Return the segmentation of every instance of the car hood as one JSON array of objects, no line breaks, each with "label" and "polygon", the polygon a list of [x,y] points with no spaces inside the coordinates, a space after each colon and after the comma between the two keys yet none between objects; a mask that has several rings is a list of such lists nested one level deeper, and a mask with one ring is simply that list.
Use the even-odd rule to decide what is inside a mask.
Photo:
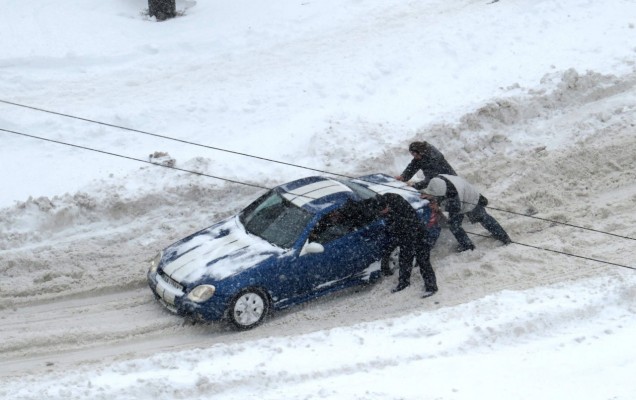
[{"label": "car hood", "polygon": [[428,204],[428,200],[422,199],[421,200],[419,191],[409,186],[405,182],[399,181],[388,175],[380,173],[360,177],[354,180],[354,182],[366,187],[378,194],[393,193],[399,194],[408,201],[416,209],[422,208]]},{"label": "car hood", "polygon": [[209,278],[216,281],[221,280],[253,267],[270,257],[280,255],[286,251],[254,235],[247,233],[236,215],[188,237],[170,246],[164,250],[164,256],[162,260],[162,268],[163,272],[179,283],[186,285],[199,281],[203,278]]}]

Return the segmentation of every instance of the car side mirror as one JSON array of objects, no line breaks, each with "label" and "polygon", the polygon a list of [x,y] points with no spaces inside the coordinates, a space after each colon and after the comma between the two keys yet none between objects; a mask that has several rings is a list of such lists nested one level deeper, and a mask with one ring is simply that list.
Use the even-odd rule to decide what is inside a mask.
[{"label": "car side mirror", "polygon": [[308,254],[313,254],[320,253],[324,252],[324,247],[322,244],[315,242],[307,242],[303,247],[301,251],[300,256],[302,256]]}]

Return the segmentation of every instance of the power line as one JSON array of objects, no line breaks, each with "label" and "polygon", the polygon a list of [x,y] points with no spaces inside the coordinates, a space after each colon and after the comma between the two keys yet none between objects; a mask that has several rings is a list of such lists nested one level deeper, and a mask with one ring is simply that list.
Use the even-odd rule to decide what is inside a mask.
[{"label": "power line", "polygon": [[[109,127],[132,132],[177,142],[190,145],[246,157],[293,167],[345,178],[350,179],[355,178],[347,175],[300,165],[273,159],[263,157],[213,146],[203,144],[149,132],[114,124],[104,122],[82,117],[75,116],[70,114],[58,112],[41,108],[8,101],[0,98],[0,103],[2,103],[60,116]],[[401,190],[408,190],[403,188],[398,188],[388,185],[383,185],[391,188]]]},{"label": "power line", "polygon": [[[150,161],[120,154],[92,148],[42,137],[6,129],[0,127],[0,131],[17,135],[67,146],[80,149],[94,152],[125,159],[144,163],[156,166],[198,175],[232,183],[267,190],[271,190],[271,188],[260,185],[220,177],[196,171],[176,167],[152,162]],[[315,200],[316,198],[307,194],[298,194],[297,196]]]},{"label": "power line", "polygon": [[526,244],[525,243],[513,242],[514,243],[523,246],[533,248],[540,250],[552,252],[568,256],[587,260],[596,262],[624,268],[634,270],[636,270],[636,267],[633,267],[616,263],[611,262],[574,254],[556,250],[552,249],[543,248],[543,247]]},{"label": "power line", "polygon": [[635,238],[620,235],[603,231],[590,228],[583,227],[567,223],[561,222],[526,214],[505,210],[493,207],[486,207],[486,208],[508,213],[511,214],[539,220],[546,222],[556,223],[558,224],[599,233],[617,237],[619,238],[631,240],[636,240]]},{"label": "power line", "polygon": [[[551,252],[572,257],[600,263],[619,267],[634,270],[636,270],[636,267],[629,266],[589,257],[577,255],[575,254],[566,252],[542,247],[519,242],[515,241],[512,241],[511,244],[515,244],[544,251]],[[488,238],[491,236],[466,231],[472,235],[479,236]]]},{"label": "power line", "polygon": [[190,145],[204,148],[228,153],[266,161],[322,173],[349,178],[348,176],[318,169],[272,159],[240,152],[222,148],[203,144],[145,131],[114,124],[104,122],[91,119],[58,112],[8,101],[0,99],[0,103],[2,103],[46,113],[65,117],[91,123],[123,130],[146,135]]},{"label": "power line", "polygon": [[[21,136],[49,142],[98,153],[125,159],[144,163],[156,166],[212,178],[241,185],[267,190],[271,190],[271,188],[245,182],[219,177],[201,172],[184,169],[172,166],[154,163],[149,161],[106,151],[69,143],[28,134],[11,130],[0,128],[0,131],[9,133]],[[512,243],[528,247],[560,254],[615,266],[629,269],[636,270],[636,267],[632,267],[624,265],[573,254],[526,244],[513,241]],[[466,232],[474,235],[484,237],[490,236],[470,232]],[[605,233],[600,231],[600,233]]]},{"label": "power line", "polygon": [[[293,167],[350,179],[354,178],[347,175],[336,173],[319,169],[262,157],[240,152],[202,144],[194,142],[149,132],[86,118],[27,105],[0,99],[0,103],[6,104],[37,111],[65,117],[91,123],[155,137],[213,150],[219,151],[242,156]],[[485,208],[544,221],[599,233],[630,240],[636,240],[635,238],[615,234],[603,231],[543,218],[537,217],[531,215],[510,211],[489,206]],[[134,159],[138,161],[147,162],[146,160]],[[216,177],[212,177],[218,179],[225,180],[227,179]],[[386,186],[394,188],[392,186],[386,185]]]},{"label": "power line", "polygon": [[136,161],[170,169],[176,170],[193,174],[212,178],[242,185],[269,190],[270,188],[255,184],[219,177],[196,171],[184,169],[172,166],[154,163],[149,161],[106,151],[69,143],[28,134],[1,128],[0,131],[1,131],[22,136],[45,141],[72,147],[99,153],[130,160]]}]

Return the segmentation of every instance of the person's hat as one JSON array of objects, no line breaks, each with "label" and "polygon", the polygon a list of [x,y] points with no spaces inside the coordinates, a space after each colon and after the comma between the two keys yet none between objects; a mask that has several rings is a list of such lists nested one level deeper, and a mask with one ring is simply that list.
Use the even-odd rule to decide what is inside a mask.
[{"label": "person's hat", "polygon": [[429,182],[427,187],[421,190],[421,193],[437,197],[441,197],[446,195],[447,186],[445,181],[440,178],[432,178]]}]

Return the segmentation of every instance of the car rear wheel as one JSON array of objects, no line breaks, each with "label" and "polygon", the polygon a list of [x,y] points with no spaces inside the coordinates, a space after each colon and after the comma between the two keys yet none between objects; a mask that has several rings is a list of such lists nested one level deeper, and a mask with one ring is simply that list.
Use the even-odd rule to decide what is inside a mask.
[{"label": "car rear wheel", "polygon": [[269,311],[269,302],[267,297],[260,289],[246,289],[236,296],[231,303],[229,311],[229,320],[238,330],[245,330],[253,328],[261,323]]}]

